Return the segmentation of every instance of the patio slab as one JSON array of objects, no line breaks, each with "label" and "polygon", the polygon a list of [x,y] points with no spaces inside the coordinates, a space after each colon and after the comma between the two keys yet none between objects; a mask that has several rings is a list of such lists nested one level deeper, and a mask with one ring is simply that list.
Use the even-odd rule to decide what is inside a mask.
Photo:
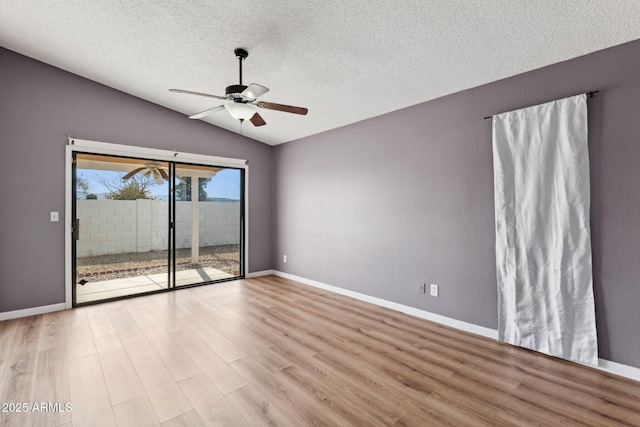
[{"label": "patio slab", "polygon": [[[167,273],[161,273],[148,275],[94,282],[88,282],[84,285],[76,285],[76,302],[82,303],[143,293],[166,289],[168,285],[168,277]],[[176,272],[176,286],[182,286],[234,277],[226,272],[213,268],[198,268],[186,270]]]},{"label": "patio slab", "polygon": [[[217,280],[234,277],[234,276],[220,270],[213,268],[199,268],[197,269],[190,269],[176,272],[176,285],[180,286],[204,282]],[[148,278],[166,289],[168,281],[166,272],[159,274],[155,274],[147,276]]]}]

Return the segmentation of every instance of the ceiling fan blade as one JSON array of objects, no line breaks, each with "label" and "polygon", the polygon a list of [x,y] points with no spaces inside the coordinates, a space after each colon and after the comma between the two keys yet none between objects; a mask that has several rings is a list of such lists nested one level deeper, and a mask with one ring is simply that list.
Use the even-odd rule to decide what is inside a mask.
[{"label": "ceiling fan blade", "polygon": [[169,89],[170,92],[187,94],[201,96],[225,100],[226,98],[227,97],[215,95],[203,93],[184,90],[178,89]]},{"label": "ceiling fan blade", "polygon": [[257,113],[255,113],[251,118],[250,120],[253,125],[257,127],[260,126],[266,125],[266,123],[262,117]]},{"label": "ceiling fan blade", "polygon": [[163,180],[161,175],[157,169],[151,169],[151,171],[153,175],[153,177],[157,185],[162,185],[164,181]]},{"label": "ceiling fan blade", "polygon": [[308,113],[308,109],[306,108],[286,105],[274,103],[259,101],[256,105],[261,108],[274,110],[303,115],[305,115]]},{"label": "ceiling fan blade", "polygon": [[158,170],[163,179],[168,180],[169,178],[168,174],[167,173],[164,169],[160,168],[158,168]]},{"label": "ceiling fan blade", "polygon": [[215,107],[201,112],[191,116],[188,117],[191,119],[199,119],[208,115],[224,109],[224,105],[220,105],[220,106]]},{"label": "ceiling fan blade", "polygon": [[125,181],[127,180],[137,173],[145,169],[145,167],[141,167],[141,168],[134,169],[134,170],[128,173],[122,177],[122,180]]},{"label": "ceiling fan blade", "polygon": [[240,94],[248,98],[256,99],[269,91],[269,89],[265,87],[258,84],[252,83]]}]

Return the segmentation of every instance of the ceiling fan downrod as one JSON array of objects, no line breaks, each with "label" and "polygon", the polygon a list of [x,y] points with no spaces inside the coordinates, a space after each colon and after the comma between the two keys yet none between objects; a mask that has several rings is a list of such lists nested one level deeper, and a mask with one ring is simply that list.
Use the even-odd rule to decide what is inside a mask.
[{"label": "ceiling fan downrod", "polygon": [[239,85],[231,85],[227,87],[225,92],[227,96],[231,96],[235,103],[247,103],[240,95],[247,87],[242,84],[242,66],[243,60],[247,58],[248,52],[244,49],[240,48],[236,48],[234,51],[239,61]]},{"label": "ceiling fan downrod", "polygon": [[244,49],[240,48],[236,48],[234,51],[239,61],[239,85],[242,85],[242,66],[243,60],[247,58],[248,56],[248,52]]}]

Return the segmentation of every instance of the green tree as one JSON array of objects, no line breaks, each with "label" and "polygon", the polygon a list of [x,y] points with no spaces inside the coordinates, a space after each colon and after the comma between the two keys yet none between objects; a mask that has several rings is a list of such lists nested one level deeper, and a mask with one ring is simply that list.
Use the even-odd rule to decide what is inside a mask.
[{"label": "green tree", "polygon": [[124,182],[121,175],[115,178],[96,175],[96,178],[101,184],[110,191],[104,197],[109,200],[127,200],[152,199],[150,188],[155,184],[152,177],[146,177],[142,174],[136,174]]},{"label": "green tree", "polygon": [[90,186],[88,181],[82,176],[76,176],[76,189],[82,192],[87,193],[89,192],[89,188]]},{"label": "green tree", "polygon": [[105,195],[105,198],[109,200],[129,200],[148,199],[152,198],[149,190],[143,187],[139,181],[135,180],[129,180],[128,182],[124,183],[122,187]]},{"label": "green tree", "polygon": [[[183,177],[184,182],[180,182],[180,184],[176,186],[176,200],[181,201],[191,201],[191,177]],[[198,201],[206,201],[207,199],[206,185],[211,181],[211,178],[198,178]]]},{"label": "green tree", "polygon": [[90,187],[89,181],[81,175],[77,175],[75,179],[76,187],[76,194],[79,199],[83,192],[86,199],[90,200],[97,199],[97,195],[89,193]]}]

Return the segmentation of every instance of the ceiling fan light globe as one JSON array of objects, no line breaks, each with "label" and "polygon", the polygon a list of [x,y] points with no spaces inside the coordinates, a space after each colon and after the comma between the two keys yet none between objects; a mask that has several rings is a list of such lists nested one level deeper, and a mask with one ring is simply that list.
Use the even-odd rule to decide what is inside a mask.
[{"label": "ceiling fan light globe", "polygon": [[237,120],[247,120],[251,118],[255,113],[255,109],[250,105],[242,103],[237,103],[233,102],[235,103],[230,103],[225,105],[225,107],[229,112],[232,117]]}]

